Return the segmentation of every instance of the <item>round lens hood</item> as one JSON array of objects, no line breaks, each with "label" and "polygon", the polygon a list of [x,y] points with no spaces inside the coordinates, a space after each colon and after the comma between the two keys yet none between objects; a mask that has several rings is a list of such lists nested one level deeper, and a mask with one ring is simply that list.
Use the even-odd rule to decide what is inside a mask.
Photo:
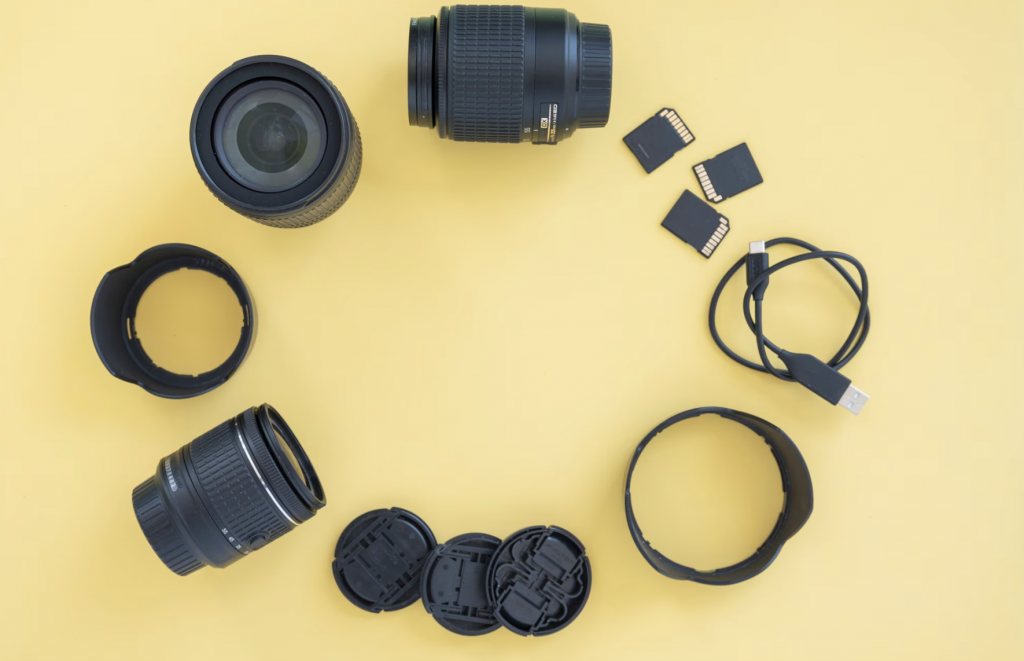
[{"label": "round lens hood", "polygon": [[[130,263],[113,269],[104,276],[95,293],[91,310],[91,328],[94,345],[101,361],[113,376],[139,386],[151,394],[174,399],[190,398],[208,392],[226,382],[242,364],[250,351],[256,334],[256,316],[253,301],[240,275],[225,261],[211,252],[187,244],[164,244],[146,250]],[[146,289],[161,276],[184,268],[205,271],[223,279],[234,292],[243,311],[243,324],[237,345],[227,360],[213,370],[193,376],[174,373],[157,366],[146,353],[135,330],[135,317],[139,303]]]},{"label": "round lens hood", "polygon": [[[764,571],[776,558],[785,542],[797,533],[807,521],[813,508],[813,497],[811,480],[807,466],[798,448],[782,430],[761,418],[735,410],[717,407],[704,407],[680,413],[661,423],[644,438],[634,452],[628,469],[625,490],[625,507],[628,528],[637,548],[650,565],[660,573],[670,578],[710,585],[730,585],[750,579]],[[633,510],[631,494],[631,483],[634,470],[643,451],[660,433],[679,422],[706,414],[716,415],[745,426],[764,439],[771,449],[780,471],[785,498],[783,510],[767,539],[752,556],[731,566],[709,571],[701,571],[675,562],[656,550],[644,537]]]},{"label": "round lens hood", "polygon": [[[345,203],[358,181],[362,157],[361,139],[356,122],[339,91],[325,76],[302,62],[286,57],[266,55],[240,60],[218,74],[202,93],[194,109],[190,129],[190,147],[197,170],[212,193],[229,208],[261,224],[283,228],[296,228],[314,224],[328,217]],[[318,145],[309,145],[310,155],[296,165],[294,176],[270,176],[260,172],[257,163],[250,172],[261,176],[251,179],[238,170],[247,152],[234,146],[246,142],[237,132],[244,116],[233,117],[232,112],[261,90],[265,96],[262,107],[252,100],[253,109],[277,107],[277,111],[265,111],[262,115],[288,124],[290,110],[316,126],[302,126],[321,141]],[[274,103],[268,88],[293,100]],[[306,144],[293,141],[289,146],[302,150]],[[275,134],[276,140],[285,140],[287,136],[281,131]]]}]

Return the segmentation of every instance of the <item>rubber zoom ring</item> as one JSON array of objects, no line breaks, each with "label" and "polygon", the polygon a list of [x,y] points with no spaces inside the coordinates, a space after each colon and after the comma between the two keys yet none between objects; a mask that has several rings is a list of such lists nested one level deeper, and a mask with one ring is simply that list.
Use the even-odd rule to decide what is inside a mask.
[{"label": "rubber zoom ring", "polygon": [[452,102],[448,111],[451,117],[451,138],[456,141],[518,143],[522,140],[524,95],[526,31],[525,7],[519,6],[473,6],[457,5],[450,10],[451,51],[448,83]]},{"label": "rubber zoom ring", "polygon": [[203,492],[223,525],[234,539],[233,546],[243,545],[244,554],[256,548],[250,548],[249,540],[273,541],[293,528],[270,500],[243,451],[232,419],[216,427],[193,441],[189,447],[193,465]]}]

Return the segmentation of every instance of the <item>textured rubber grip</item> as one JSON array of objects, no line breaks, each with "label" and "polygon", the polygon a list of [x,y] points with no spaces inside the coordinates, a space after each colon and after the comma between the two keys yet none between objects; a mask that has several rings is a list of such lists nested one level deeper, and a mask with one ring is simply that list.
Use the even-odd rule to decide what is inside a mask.
[{"label": "textured rubber grip", "polygon": [[159,488],[155,477],[151,477],[133,490],[132,497],[133,505],[138,522],[147,540],[162,562],[178,575],[185,576],[201,568],[205,565],[189,548],[175,527],[159,495]]},{"label": "textured rubber grip", "polygon": [[580,90],[578,118],[580,128],[595,128],[604,127],[608,122],[610,110],[612,78],[612,42],[610,29],[607,25],[580,23],[581,58]]},{"label": "textured rubber grip", "polygon": [[451,101],[448,111],[451,117],[451,138],[457,141],[516,143],[521,141],[523,126],[525,59],[525,9],[521,6],[458,6],[450,10],[451,51],[448,78]]},{"label": "textured rubber grip", "polygon": [[361,171],[362,149],[360,133],[355,119],[337,88],[327,77],[320,74],[342,101],[342,112],[347,115],[351,126],[350,141],[346,158],[342,171],[334,184],[310,205],[288,215],[276,216],[260,216],[241,213],[245,217],[265,225],[280,228],[299,228],[315,224],[325,219],[337,211],[348,199],[356,186]]},{"label": "textured rubber grip", "polygon": [[257,549],[290,531],[292,527],[273,503],[259,480],[254,474],[249,460],[243,453],[233,420],[229,420],[194,440],[190,447],[192,462],[197,475],[200,487],[207,497],[222,525],[226,527],[234,545],[244,553]]}]

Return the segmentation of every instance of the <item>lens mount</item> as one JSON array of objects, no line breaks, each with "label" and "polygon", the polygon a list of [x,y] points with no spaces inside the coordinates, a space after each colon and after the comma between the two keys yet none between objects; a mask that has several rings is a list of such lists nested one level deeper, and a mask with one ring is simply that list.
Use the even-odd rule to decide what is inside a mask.
[{"label": "lens mount", "polygon": [[[186,244],[164,244],[146,250],[130,263],[116,268],[105,274],[94,295],[90,318],[93,342],[101,361],[113,376],[138,385],[151,394],[174,399],[188,398],[206,393],[226,382],[242,364],[250,351],[256,332],[256,316],[253,301],[239,274],[224,260],[211,252]],[[174,373],[157,366],[146,353],[135,329],[135,318],[140,300],[148,287],[160,277],[183,268],[204,271],[223,279],[234,292],[243,311],[243,324],[237,345],[227,360],[213,370],[193,376]]]},{"label": "lens mount", "polygon": [[[342,206],[355,187],[361,167],[361,141],[355,120],[337,88],[323,75],[311,67],[291,58],[267,55],[243,59],[224,70],[206,87],[195,106],[190,127],[190,146],[196,167],[210,191],[228,207],[260,223],[276,227],[302,227],[321,221]],[[315,149],[308,143],[302,166],[291,163],[291,176],[263,178],[258,167],[244,173],[246,160],[239,147],[237,130],[247,115],[233,116],[239,105],[261,90],[268,95],[267,104],[280,104],[297,115],[278,108],[265,109],[264,115],[277,122],[273,133],[264,125],[252,135],[265,140],[261,147],[274,154],[288,144],[295,148],[302,141],[293,133],[299,130],[293,117],[305,115],[311,125],[301,127],[308,132],[316,126],[320,142]],[[271,99],[272,89],[282,96],[275,101]]]}]

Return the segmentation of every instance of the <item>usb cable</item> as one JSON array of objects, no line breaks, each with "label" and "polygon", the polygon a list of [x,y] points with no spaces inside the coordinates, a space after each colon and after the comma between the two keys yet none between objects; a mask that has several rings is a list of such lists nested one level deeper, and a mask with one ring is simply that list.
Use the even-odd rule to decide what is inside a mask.
[{"label": "usb cable", "polygon": [[[870,315],[868,307],[868,279],[865,269],[857,259],[845,253],[822,250],[806,242],[791,238],[779,238],[769,241],[751,242],[749,252],[728,270],[718,285],[711,300],[709,314],[709,326],[712,337],[720,349],[733,360],[751,369],[770,374],[784,381],[795,381],[831,403],[858,415],[870,397],[852,385],[851,379],[838,372],[859,352],[866,339],[870,328]],[[786,267],[813,259],[824,259],[844,278],[859,300],[859,311],[853,327],[845,342],[833,358],[826,363],[809,354],[793,353],[780,348],[765,337],[762,311],[764,298],[771,275]],[[745,264],[747,288],[743,296],[743,311],[748,326],[755,336],[761,364],[754,363],[740,356],[730,349],[721,338],[716,327],[716,312],[719,299],[727,283]],[[808,251],[770,266],[766,249],[779,244],[795,245]],[[837,260],[846,261],[858,270],[860,287],[847,270]],[[779,369],[771,363],[767,350],[771,350],[785,365],[787,369]],[[754,309],[752,317],[750,307],[752,300]]]}]

